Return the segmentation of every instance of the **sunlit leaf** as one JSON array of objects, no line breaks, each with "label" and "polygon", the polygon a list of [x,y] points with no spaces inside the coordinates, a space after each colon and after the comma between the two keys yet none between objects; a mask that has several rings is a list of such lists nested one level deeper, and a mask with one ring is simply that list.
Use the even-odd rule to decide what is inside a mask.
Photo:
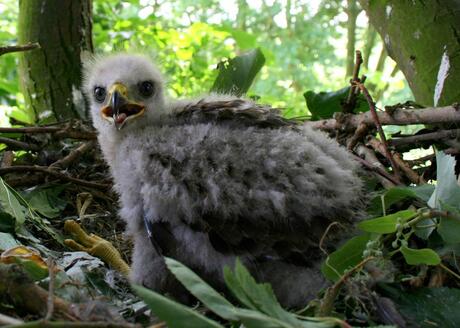
[{"label": "sunlit leaf", "polygon": [[[0,205],[2,210],[10,215],[15,218],[16,230],[25,222],[25,216],[24,209],[21,205],[16,196],[12,191],[12,189],[6,184],[2,178],[0,178]],[[5,219],[5,217],[2,218]]]},{"label": "sunlit leaf", "polygon": [[246,93],[250,87],[256,76],[264,64],[265,60],[264,56],[260,50],[261,49],[255,49],[244,54],[220,63],[218,65],[218,69],[219,73],[211,89],[212,92],[227,94],[232,94],[238,96],[240,96]]},{"label": "sunlit leaf", "polygon": [[428,205],[433,208],[437,208],[441,209],[441,202],[460,209],[460,187],[457,182],[457,178],[455,174],[455,166],[456,162],[454,157],[446,154],[439,150],[436,155],[437,171],[437,183],[434,191],[428,202]]},{"label": "sunlit leaf", "polygon": [[410,210],[404,210],[393,214],[381,217],[363,221],[358,224],[358,227],[363,231],[376,233],[385,234],[396,232],[398,220],[402,223],[406,222],[409,219],[416,216],[417,212]]},{"label": "sunlit leaf", "polygon": [[412,249],[405,246],[401,246],[401,251],[407,263],[411,265],[419,265],[423,264],[430,265],[438,265],[441,261],[440,257],[436,252],[431,249],[427,248],[421,249]]}]

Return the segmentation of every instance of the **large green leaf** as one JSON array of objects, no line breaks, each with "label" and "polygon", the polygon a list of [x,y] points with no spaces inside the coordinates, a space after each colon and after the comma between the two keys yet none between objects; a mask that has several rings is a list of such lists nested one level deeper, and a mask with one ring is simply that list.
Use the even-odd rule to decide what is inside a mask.
[{"label": "large green leaf", "polygon": [[412,249],[405,246],[401,246],[401,251],[407,263],[411,265],[419,265],[423,264],[430,265],[438,265],[441,261],[440,257],[436,252],[431,249],[427,248],[423,249]]},{"label": "large green leaf", "polygon": [[255,49],[244,54],[220,63],[219,63],[217,68],[219,72],[217,77],[211,89],[212,92],[227,94],[232,94],[237,96],[241,96],[247,92],[254,80],[257,74],[264,65],[265,59],[260,49]]},{"label": "large green leaf", "polygon": [[62,186],[56,186],[54,187],[40,188],[40,187],[29,190],[26,192],[22,193],[22,195],[32,209],[37,212],[46,217],[51,218],[55,218],[60,214],[67,204],[67,202],[61,197],[58,195],[63,191],[64,187]]},{"label": "large green leaf", "polygon": [[458,311],[460,304],[460,289],[443,287],[441,288],[421,288],[414,291],[405,291],[386,285],[381,287],[384,294],[392,299],[397,305],[399,310],[407,320],[407,327],[417,327],[430,328],[434,327],[451,328],[458,328],[460,321],[460,311]]},{"label": "large green leaf", "polygon": [[[2,211],[7,213],[11,216],[15,218],[16,229],[20,228],[25,221],[25,215],[23,206],[20,203],[15,194],[10,187],[6,184],[2,178],[0,178],[0,206]],[[2,218],[5,219],[5,216]]]},{"label": "large green leaf", "polygon": [[[306,101],[308,108],[312,115],[311,119],[314,120],[325,119],[333,117],[334,113],[342,110],[341,104],[347,99],[349,93],[350,87],[346,87],[337,91],[329,92],[321,92],[317,93],[311,90],[304,93],[304,97]],[[366,101],[362,95],[358,95],[355,112],[361,112],[368,111],[369,107]]]},{"label": "large green leaf", "polygon": [[402,223],[406,222],[407,220],[416,216],[418,212],[411,210],[404,210],[393,214],[381,217],[363,221],[358,224],[359,228],[364,231],[382,234],[386,234],[396,232],[398,220]]},{"label": "large green leaf", "polygon": [[196,311],[159,294],[153,291],[137,285],[133,285],[132,287],[137,294],[142,298],[156,316],[167,323],[168,327],[175,328],[175,327],[180,328],[186,327],[195,328],[203,328],[214,327],[223,328],[223,326],[212,320],[207,318]]},{"label": "large green leaf", "polygon": [[[440,221],[437,231],[444,241],[449,244],[460,243],[460,220],[454,218],[446,217],[442,217]],[[443,209],[447,210],[457,217],[460,217],[460,212],[457,208],[450,206],[446,204],[442,204]]]},{"label": "large green leaf", "polygon": [[336,281],[343,275],[346,270],[351,268],[358,264],[363,258],[363,252],[366,248],[366,243],[370,240],[370,236],[367,234],[364,235],[356,236],[347,241],[344,245],[334,252],[330,254],[326,260],[323,264],[321,270],[325,277],[331,280]]},{"label": "large green leaf", "polygon": [[5,250],[19,245],[19,244],[13,236],[12,234],[8,233],[0,232],[0,252]]},{"label": "large green leaf", "polygon": [[212,311],[221,317],[228,320],[238,320],[238,316],[236,314],[236,308],[220,294],[211,287],[192,271],[181,263],[171,258],[165,258],[166,264],[168,268],[176,277],[190,292],[190,293],[196,297]]},{"label": "large green leaf", "polygon": [[251,309],[258,311],[287,323],[294,325],[299,325],[299,320],[291,313],[283,309],[279,303],[270,285],[265,283],[257,283],[238,258],[235,264],[234,272],[227,267],[224,268],[224,276],[227,286],[239,301]]}]

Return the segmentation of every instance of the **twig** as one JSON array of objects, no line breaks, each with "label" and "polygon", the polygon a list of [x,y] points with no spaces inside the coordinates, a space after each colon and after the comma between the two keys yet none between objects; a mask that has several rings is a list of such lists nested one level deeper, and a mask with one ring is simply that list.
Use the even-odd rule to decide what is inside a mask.
[{"label": "twig", "polygon": [[36,145],[27,143],[13,139],[2,137],[0,137],[0,143],[6,144],[10,149],[15,150],[22,150],[39,151],[40,147]]},{"label": "twig", "polygon": [[433,141],[437,141],[445,139],[452,139],[457,138],[460,134],[460,129],[454,129],[452,130],[442,130],[434,132],[417,135],[404,137],[394,138],[390,139],[389,142],[392,146],[398,147],[409,144],[412,144],[416,146],[424,142]]},{"label": "twig", "polygon": [[440,263],[439,266],[450,274],[452,275],[459,280],[460,280],[460,275],[455,272],[446,266],[442,263]]},{"label": "twig", "polygon": [[367,133],[368,131],[368,127],[365,123],[361,123],[356,130],[353,136],[351,137],[347,143],[347,149],[351,151],[356,145],[360,140],[362,140]]},{"label": "twig", "polygon": [[334,302],[338,295],[342,286],[343,286],[347,279],[349,279],[353,274],[359,270],[368,262],[375,257],[369,257],[363,260],[350,270],[343,274],[339,280],[332,286],[327,289],[323,298],[321,301],[320,306],[316,315],[321,317],[329,315],[333,309]]},{"label": "twig", "polygon": [[322,236],[319,243],[319,249],[327,256],[329,255],[326,249],[325,250],[323,246],[324,242],[324,241],[331,228],[336,225],[341,225],[339,222],[335,221],[328,225],[328,226]]},{"label": "twig", "polygon": [[83,154],[92,149],[94,149],[95,145],[94,141],[90,141],[85,143],[84,143],[77,148],[73,150],[66,156],[61,159],[58,160],[50,165],[49,168],[52,169],[65,168],[82,156]]},{"label": "twig", "polygon": [[47,321],[51,319],[53,315],[54,309],[54,297],[55,275],[55,265],[51,257],[49,257],[47,261],[48,270],[49,274],[49,284],[48,293],[47,308],[47,312],[45,317],[44,320]]},{"label": "twig", "polygon": [[[423,178],[419,175],[401,158],[399,154],[394,153],[390,155],[394,162],[404,173],[409,179],[413,183],[417,184],[426,183]],[[367,144],[369,144],[373,149],[382,154],[385,152],[384,145],[374,137],[368,139]]]},{"label": "twig", "polygon": [[363,62],[363,59],[360,51],[356,50],[355,62],[352,79],[350,80],[351,86],[346,102],[343,104],[342,108],[342,112],[345,113],[352,113],[356,105],[356,98],[358,94],[357,89],[356,82],[360,82],[359,75],[360,68]]},{"label": "twig", "polygon": [[18,165],[4,168],[0,168],[0,176],[11,173],[16,172],[38,172],[49,175],[64,181],[68,181],[76,184],[92,188],[99,189],[109,189],[111,185],[87,181],[76,178],[71,177],[65,174],[49,168],[44,166],[36,166]]},{"label": "twig", "polygon": [[8,167],[12,165],[14,159],[14,155],[12,151],[4,151],[3,153],[3,157],[1,162],[0,167]]},{"label": "twig", "polygon": [[376,111],[375,104],[372,98],[367,89],[363,84],[359,82],[355,82],[356,86],[360,89],[367,101],[370,109],[370,112],[374,121],[374,124],[377,128],[383,146],[384,154],[390,162],[394,172],[394,174],[399,181],[399,171],[394,159],[388,148],[388,144],[387,143],[385,134],[383,130]]},{"label": "twig", "polygon": [[87,140],[91,140],[96,139],[97,136],[95,132],[90,131],[86,131],[70,127],[54,126],[44,126],[40,127],[34,127],[12,128],[0,127],[0,133],[17,133],[32,134],[53,133],[56,137],[63,138],[69,138]]},{"label": "twig", "polygon": [[354,149],[356,153],[365,158],[356,157],[357,160],[363,165],[369,169],[377,173],[379,177],[386,179],[381,181],[383,186],[388,189],[397,185],[402,185],[399,181],[385,170],[385,166],[378,160],[374,152],[365,146],[359,143]]},{"label": "twig", "polygon": [[[376,112],[381,125],[400,125],[423,124],[450,123],[460,123],[460,110],[453,106],[447,106],[445,107],[432,107],[428,108],[411,110],[403,109],[396,109],[392,114],[382,111]],[[341,129],[347,131],[353,131],[357,128],[359,124],[364,123],[370,126],[374,126],[374,121],[370,112],[364,112],[366,113],[354,114],[346,114],[346,118],[341,118],[340,123],[336,118],[316,121],[308,121],[303,123],[312,127],[313,128],[328,131],[332,131]]]},{"label": "twig", "polygon": [[1,56],[8,53],[16,52],[20,52],[27,51],[35,49],[40,48],[40,47],[39,43],[27,43],[29,44],[22,45],[6,46],[0,47],[0,56]]}]

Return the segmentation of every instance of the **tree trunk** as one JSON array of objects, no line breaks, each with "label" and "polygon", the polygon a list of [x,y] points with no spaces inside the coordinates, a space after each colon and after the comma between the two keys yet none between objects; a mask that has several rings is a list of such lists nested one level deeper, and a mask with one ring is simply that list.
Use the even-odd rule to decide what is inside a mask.
[{"label": "tree trunk", "polygon": [[428,1],[390,0],[386,1],[374,0],[360,0],[361,5],[366,11],[372,24],[378,31],[384,41],[388,53],[396,62],[408,81],[417,103],[427,106],[443,106],[460,101],[460,55],[460,0]]},{"label": "tree trunk", "polygon": [[85,104],[80,90],[81,82],[81,61],[80,56],[82,51],[92,51],[91,24],[91,0],[19,0],[19,11],[18,34],[19,43],[38,42],[42,49],[20,54],[19,66],[20,82],[25,99],[26,105],[32,109],[35,115],[35,121],[46,122],[59,121],[79,117],[85,117]]}]

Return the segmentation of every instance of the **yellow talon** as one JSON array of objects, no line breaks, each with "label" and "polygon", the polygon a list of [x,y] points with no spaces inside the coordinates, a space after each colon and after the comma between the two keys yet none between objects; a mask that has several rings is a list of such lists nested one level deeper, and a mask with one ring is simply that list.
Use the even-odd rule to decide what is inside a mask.
[{"label": "yellow talon", "polygon": [[108,241],[94,234],[87,234],[75,220],[67,220],[64,225],[64,230],[70,234],[71,234],[73,239],[66,239],[64,242],[67,246],[77,251],[84,251],[94,256],[99,258],[110,266],[124,275],[128,276],[130,272],[130,269],[126,262],[122,259],[120,254],[116,248]]}]

